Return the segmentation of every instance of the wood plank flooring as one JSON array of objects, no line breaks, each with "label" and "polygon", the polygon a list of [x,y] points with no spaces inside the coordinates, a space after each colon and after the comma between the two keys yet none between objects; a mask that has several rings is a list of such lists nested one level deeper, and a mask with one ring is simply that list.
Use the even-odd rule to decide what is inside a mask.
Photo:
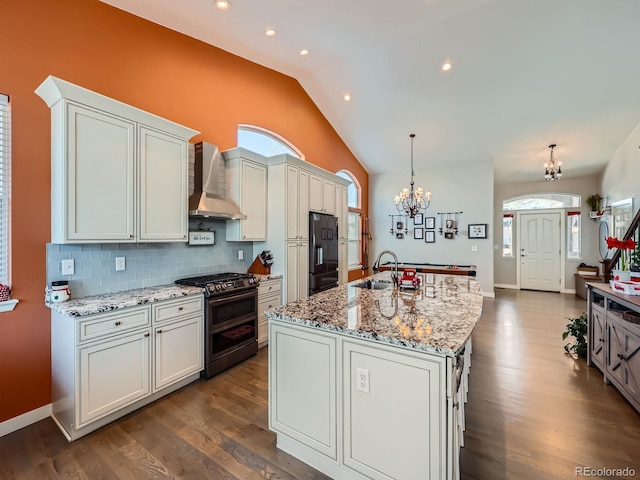
[{"label": "wood plank flooring", "polygon": [[[636,478],[640,478],[640,417],[613,388],[603,383],[601,374],[581,360],[575,361],[563,353],[561,334],[567,322],[564,317],[576,315],[586,310],[586,302],[571,295],[537,292],[497,290],[495,300],[485,299],[482,317],[474,334],[465,446],[462,450],[461,468],[463,480],[500,480],[515,479],[548,480],[576,478],[576,467],[611,468],[636,468]],[[198,381],[79,440],[69,444],[49,418],[0,439],[0,479],[225,479],[327,479],[323,475],[275,448],[275,437],[267,428],[267,349],[262,349],[258,355],[208,381]]]}]

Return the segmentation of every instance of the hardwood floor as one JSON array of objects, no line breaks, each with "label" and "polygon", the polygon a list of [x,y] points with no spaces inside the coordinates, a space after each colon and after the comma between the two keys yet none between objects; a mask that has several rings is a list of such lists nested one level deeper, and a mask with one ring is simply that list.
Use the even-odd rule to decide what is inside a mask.
[{"label": "hardwood floor", "polygon": [[[497,290],[495,300],[485,299],[482,317],[474,334],[467,421],[461,467],[463,479],[492,480],[520,479],[545,480],[576,478],[576,467],[611,468],[636,468],[636,478],[640,478],[640,417],[612,387],[604,384],[600,373],[581,360],[575,361],[563,353],[561,334],[567,322],[564,317],[576,315],[586,310],[586,302],[573,296],[539,292]],[[275,437],[267,428],[267,349],[262,349],[258,355],[208,381],[198,381],[79,440],[69,444],[49,418],[0,439],[0,479],[194,479],[323,479],[327,477],[275,448]]]}]

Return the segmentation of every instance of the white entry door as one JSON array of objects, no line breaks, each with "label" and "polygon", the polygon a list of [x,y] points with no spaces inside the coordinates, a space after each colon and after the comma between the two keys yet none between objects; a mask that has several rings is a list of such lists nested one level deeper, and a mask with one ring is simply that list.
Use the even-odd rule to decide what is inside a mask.
[{"label": "white entry door", "polygon": [[560,292],[560,276],[561,272],[560,263],[561,259],[560,240],[560,213],[529,213],[520,215],[520,260],[521,264],[520,273],[520,288],[527,289]]}]

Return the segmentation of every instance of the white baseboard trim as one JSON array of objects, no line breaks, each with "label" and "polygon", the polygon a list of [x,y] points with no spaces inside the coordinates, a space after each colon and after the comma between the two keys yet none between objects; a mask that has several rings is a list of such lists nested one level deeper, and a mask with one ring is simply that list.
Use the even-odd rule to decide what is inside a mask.
[{"label": "white baseboard trim", "polygon": [[495,298],[495,293],[493,292],[484,292],[482,293],[483,297],[494,298]]},{"label": "white baseboard trim", "polygon": [[52,410],[52,404],[48,404],[10,419],[0,423],[0,437],[4,436],[25,427],[51,416]]},{"label": "white baseboard trim", "polygon": [[564,291],[563,289],[561,293],[572,294],[574,294],[575,296],[576,292],[575,289],[565,289]]},{"label": "white baseboard trim", "polygon": [[494,284],[494,288],[509,289],[514,289],[518,290],[520,288],[516,285],[500,284]]}]

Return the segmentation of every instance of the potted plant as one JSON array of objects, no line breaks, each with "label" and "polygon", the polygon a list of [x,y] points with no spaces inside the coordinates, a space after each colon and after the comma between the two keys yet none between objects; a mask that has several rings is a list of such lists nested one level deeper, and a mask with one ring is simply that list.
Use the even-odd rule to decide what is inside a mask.
[{"label": "potted plant", "polygon": [[595,211],[599,212],[600,210],[601,200],[602,202],[603,198],[599,193],[588,196],[586,200],[587,204],[590,206],[592,211]]},{"label": "potted plant", "polygon": [[587,354],[587,342],[586,338],[587,332],[587,313],[585,312],[578,317],[568,318],[569,322],[567,325],[567,329],[562,335],[562,339],[566,340],[569,335],[575,338],[574,342],[565,344],[564,347],[565,352],[571,355],[575,358],[586,358]]}]

